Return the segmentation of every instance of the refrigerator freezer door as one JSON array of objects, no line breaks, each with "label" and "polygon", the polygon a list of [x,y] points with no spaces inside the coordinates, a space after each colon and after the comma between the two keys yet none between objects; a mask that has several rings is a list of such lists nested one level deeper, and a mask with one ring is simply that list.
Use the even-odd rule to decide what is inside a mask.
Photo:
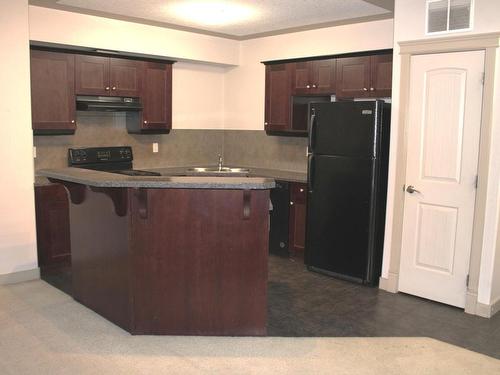
[{"label": "refrigerator freezer door", "polygon": [[381,106],[382,102],[370,101],[363,102],[348,102],[318,103],[313,104],[315,115],[315,123],[311,130],[310,138],[311,142],[309,151],[315,154],[361,157],[371,158],[375,156],[376,152],[377,132],[378,134],[376,116],[380,116]]},{"label": "refrigerator freezer door", "polygon": [[370,235],[373,231],[371,221],[371,207],[374,160],[363,158],[350,158],[333,156],[313,155],[310,160],[307,223],[306,256],[306,264],[311,267],[360,281],[366,280],[369,261]]}]

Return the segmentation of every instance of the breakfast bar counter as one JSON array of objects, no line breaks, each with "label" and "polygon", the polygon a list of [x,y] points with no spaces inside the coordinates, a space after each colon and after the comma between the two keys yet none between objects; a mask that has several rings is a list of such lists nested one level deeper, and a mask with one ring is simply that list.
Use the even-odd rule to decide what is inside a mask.
[{"label": "breakfast bar counter", "polygon": [[269,214],[269,189],[275,186],[272,179],[249,177],[194,177],[168,176],[134,177],[76,168],[64,168],[51,170],[42,170],[37,173],[65,186],[70,202],[70,219],[73,297],[78,301],[132,334],[199,335],[265,335],[267,318],[267,269]]}]

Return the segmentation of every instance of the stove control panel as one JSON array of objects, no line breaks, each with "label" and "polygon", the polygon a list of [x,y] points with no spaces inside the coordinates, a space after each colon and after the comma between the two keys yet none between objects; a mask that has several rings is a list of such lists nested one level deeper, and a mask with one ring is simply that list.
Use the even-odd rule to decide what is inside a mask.
[{"label": "stove control panel", "polygon": [[68,151],[68,161],[70,166],[82,166],[88,164],[105,163],[132,162],[133,158],[132,150],[130,146],[119,146],[117,147],[104,147],[82,148],[75,149],[71,148]]}]

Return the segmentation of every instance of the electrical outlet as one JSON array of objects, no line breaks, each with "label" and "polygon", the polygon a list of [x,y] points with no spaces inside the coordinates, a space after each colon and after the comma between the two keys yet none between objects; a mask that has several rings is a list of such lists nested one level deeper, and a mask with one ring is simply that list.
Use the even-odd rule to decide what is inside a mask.
[{"label": "electrical outlet", "polygon": [[36,146],[33,146],[33,158],[35,158],[36,160],[37,155],[37,151]]},{"label": "electrical outlet", "polygon": [[158,153],[159,149],[159,146],[157,142],[155,142],[152,144],[153,152],[154,153]]}]

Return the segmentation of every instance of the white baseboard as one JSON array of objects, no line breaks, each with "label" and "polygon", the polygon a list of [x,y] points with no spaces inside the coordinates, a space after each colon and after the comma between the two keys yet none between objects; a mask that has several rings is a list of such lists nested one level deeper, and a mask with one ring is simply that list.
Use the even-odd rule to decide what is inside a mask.
[{"label": "white baseboard", "polygon": [[6,274],[0,275],[0,285],[5,285],[23,282],[28,281],[35,280],[40,278],[40,269],[38,268],[33,269]]},{"label": "white baseboard", "polygon": [[388,278],[379,277],[379,288],[386,291],[393,293],[397,293],[398,291],[398,274],[393,273],[389,272],[388,277]]},{"label": "white baseboard", "polygon": [[476,315],[487,318],[489,318],[493,317],[496,313],[500,311],[500,299],[499,299],[494,302],[490,304],[482,304],[484,303],[477,302],[476,309]]}]

